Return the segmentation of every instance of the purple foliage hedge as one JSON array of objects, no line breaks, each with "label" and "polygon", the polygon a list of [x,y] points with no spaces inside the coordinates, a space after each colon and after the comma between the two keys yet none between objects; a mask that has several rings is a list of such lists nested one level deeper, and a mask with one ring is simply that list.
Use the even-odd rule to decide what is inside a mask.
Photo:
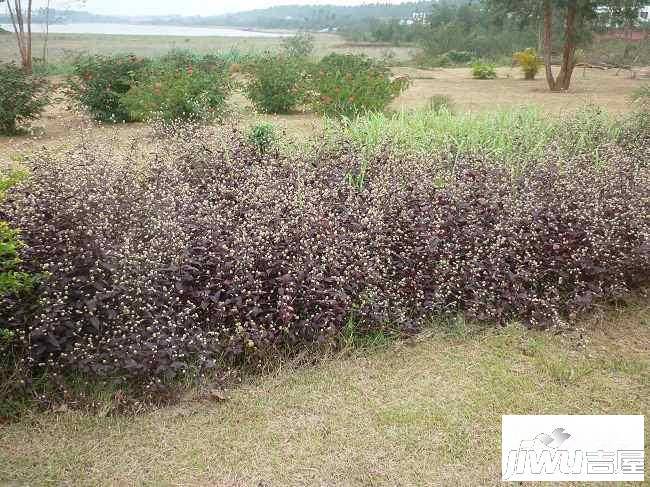
[{"label": "purple foliage hedge", "polygon": [[389,328],[411,333],[434,314],[458,313],[499,324],[515,318],[535,327],[554,325],[589,307],[597,300],[616,298],[645,282],[650,274],[650,169],[647,162],[614,145],[602,149],[598,165],[585,155],[567,161],[550,155],[518,172],[479,157],[455,156],[452,162],[379,153],[365,166],[351,147],[291,156],[261,155],[235,132],[220,141],[191,130],[166,143],[165,151],[137,162],[101,147],[75,149],[64,156],[41,155],[32,165],[32,177],[12,190],[0,208],[0,217],[22,231],[22,270],[43,275],[31,301],[6,295],[0,304],[0,323],[16,333],[12,347],[28,375],[41,368],[156,381],[189,369],[212,369],[227,363],[257,362],[281,351],[294,351],[306,345],[333,342],[352,315],[360,332]]}]

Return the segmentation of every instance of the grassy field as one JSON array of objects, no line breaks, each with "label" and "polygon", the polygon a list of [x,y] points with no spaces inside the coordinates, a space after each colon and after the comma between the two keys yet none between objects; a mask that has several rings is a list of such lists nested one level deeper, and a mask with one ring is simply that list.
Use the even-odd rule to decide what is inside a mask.
[{"label": "grassy field", "polygon": [[[227,401],[213,403],[190,401],[138,417],[99,417],[70,412],[33,415],[20,423],[0,427],[0,482],[34,485],[223,485],[227,486],[342,485],[424,485],[483,486],[500,484],[500,419],[503,414],[650,414],[650,312],[644,300],[623,309],[599,313],[584,321],[584,330],[564,335],[527,331],[516,324],[502,329],[479,330],[460,322],[435,328],[411,341],[362,348],[354,347],[336,358],[307,369],[295,369],[289,364],[269,376],[260,377],[228,393]],[[650,440],[646,429],[646,455]]]},{"label": "grassy field", "polygon": [[[49,60],[53,63],[69,62],[78,53],[101,54],[132,53],[142,56],[154,57],[165,53],[172,49],[187,49],[202,53],[233,50],[244,52],[257,52],[280,49],[282,38],[252,37],[205,37],[104,35],[82,34],[50,34],[48,52]],[[417,49],[410,47],[388,47],[366,44],[348,43],[339,36],[332,34],[315,34],[315,56],[322,56],[331,52],[350,53],[362,53],[376,57],[390,55],[399,61],[406,61],[412,58]],[[0,59],[19,59],[13,35],[0,35]],[[34,55],[42,58],[43,40],[41,34],[36,34],[34,38]]]}]

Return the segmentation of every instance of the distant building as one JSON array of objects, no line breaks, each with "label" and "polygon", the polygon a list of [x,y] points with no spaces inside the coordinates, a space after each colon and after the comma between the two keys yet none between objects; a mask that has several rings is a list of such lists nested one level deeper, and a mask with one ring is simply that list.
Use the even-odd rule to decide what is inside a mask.
[{"label": "distant building", "polygon": [[[650,4],[640,8],[638,18],[639,22],[643,23],[650,22]],[[596,12],[599,14],[607,14],[611,12],[610,8],[606,6],[601,6],[596,8]]]},{"label": "distant building", "polygon": [[429,15],[425,12],[413,12],[410,18],[402,18],[399,22],[400,25],[406,25],[411,26],[417,24],[425,24]]},{"label": "distant building", "polygon": [[650,22],[650,5],[643,7],[640,9],[639,16],[639,20],[643,22]]},{"label": "distant building", "polygon": [[600,38],[620,39],[629,42],[643,42],[650,37],[650,5],[639,8],[638,20],[631,25],[627,23],[616,22],[611,16],[611,11],[609,7],[602,6],[597,8],[596,11],[601,18],[602,26],[606,27],[606,31],[596,35]]}]

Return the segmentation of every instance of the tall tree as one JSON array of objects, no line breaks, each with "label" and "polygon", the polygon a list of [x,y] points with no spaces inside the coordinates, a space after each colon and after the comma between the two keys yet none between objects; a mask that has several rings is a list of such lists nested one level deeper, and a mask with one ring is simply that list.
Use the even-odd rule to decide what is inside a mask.
[{"label": "tall tree", "polygon": [[[578,28],[585,28],[589,29],[600,8],[611,7],[609,11],[612,16],[621,15],[630,15],[636,8],[637,16],[640,2],[636,0],[485,0],[488,6],[499,11],[504,15],[517,15],[524,21],[538,21],[541,14],[544,57],[547,83],[551,91],[565,91],[569,89],[575,64],[575,55],[578,43]],[[563,38],[562,59],[559,73],[555,77],[552,68],[553,30],[553,21],[559,17],[563,21]],[[621,8],[621,4],[625,4],[625,8]]]},{"label": "tall tree", "polygon": [[22,0],[0,0],[0,4],[6,1],[9,13],[16,38],[21,60],[22,67],[27,73],[32,73],[32,8],[33,0],[27,0],[26,6],[24,6]]}]

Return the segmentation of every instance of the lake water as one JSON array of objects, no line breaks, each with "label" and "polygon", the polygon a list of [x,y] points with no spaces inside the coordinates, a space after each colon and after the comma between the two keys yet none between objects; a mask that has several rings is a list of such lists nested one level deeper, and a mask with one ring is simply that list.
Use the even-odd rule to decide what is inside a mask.
[{"label": "lake water", "polygon": [[[121,35],[170,36],[188,37],[201,36],[240,37],[281,37],[287,34],[243,30],[231,28],[213,27],[196,27],[165,25],[148,25],[105,23],[71,23],[69,24],[50,24],[50,33],[73,34],[90,34]],[[34,23],[33,32],[39,32],[43,31],[43,26]],[[12,25],[1,24],[1,28],[12,31]]]}]

